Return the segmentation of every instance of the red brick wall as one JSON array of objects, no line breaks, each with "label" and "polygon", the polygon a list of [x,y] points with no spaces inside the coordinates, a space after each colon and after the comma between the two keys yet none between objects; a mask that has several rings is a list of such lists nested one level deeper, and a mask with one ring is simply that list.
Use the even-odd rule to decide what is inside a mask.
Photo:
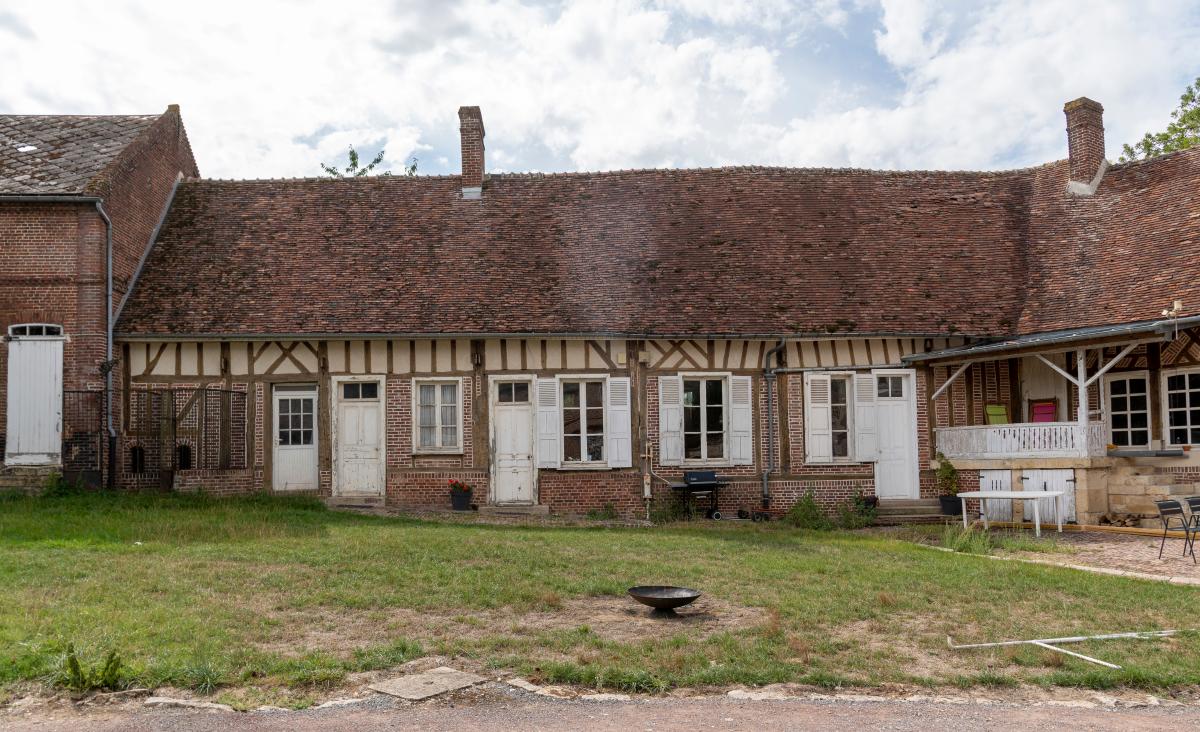
[{"label": "red brick wall", "polygon": [[[0,329],[5,333],[9,325],[22,322],[46,322],[61,324],[69,338],[64,349],[64,389],[79,389],[101,382],[99,366],[105,357],[106,227],[92,204],[5,204],[0,204]],[[178,173],[197,175],[196,167],[177,109],[164,115],[133,143],[89,186],[88,195],[100,195],[114,227],[114,308],[118,303],[157,222]],[[0,348],[0,446],[4,442],[7,384],[7,347]]]},{"label": "red brick wall", "polygon": [[599,511],[609,504],[624,518],[644,518],[645,508],[641,472],[633,469],[619,470],[585,471],[539,470],[538,487],[539,503],[549,506],[552,513],[582,515],[594,510]]}]

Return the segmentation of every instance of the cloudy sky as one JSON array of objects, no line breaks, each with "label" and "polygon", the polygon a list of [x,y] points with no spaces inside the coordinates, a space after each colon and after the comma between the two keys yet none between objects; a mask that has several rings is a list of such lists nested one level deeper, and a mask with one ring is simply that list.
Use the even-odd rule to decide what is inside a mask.
[{"label": "cloudy sky", "polygon": [[1085,94],[1105,104],[1109,158],[1147,129],[1161,129],[1184,87],[1200,74],[1200,2],[1005,0],[948,2],[849,0],[595,0],[564,2],[525,0],[446,0],[378,2],[126,1],[51,3],[40,0],[4,0],[0,5],[0,113],[152,113],[179,102],[202,173],[211,177],[281,177],[317,175],[320,161],[335,162],[350,144],[368,152],[386,149],[386,164],[397,170],[414,155],[422,173],[458,172],[457,106],[481,105],[487,132],[487,167],[493,171],[546,171],[742,164],[892,168],[1002,169],[1066,157],[1062,102]]}]

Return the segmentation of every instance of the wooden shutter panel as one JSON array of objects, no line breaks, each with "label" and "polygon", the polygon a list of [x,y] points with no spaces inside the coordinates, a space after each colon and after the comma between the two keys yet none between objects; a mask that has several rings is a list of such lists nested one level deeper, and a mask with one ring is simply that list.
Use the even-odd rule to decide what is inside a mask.
[{"label": "wooden shutter panel", "polygon": [[609,467],[614,468],[632,467],[631,430],[631,395],[630,379],[626,377],[609,377],[607,385],[607,412],[605,416],[607,429],[607,443],[606,447]]},{"label": "wooden shutter panel", "polygon": [[753,465],[753,439],[752,378],[747,376],[734,376],[729,379],[730,387],[730,455],[733,465]]},{"label": "wooden shutter panel", "polygon": [[659,396],[660,460],[660,465],[681,465],[683,458],[683,436],[682,379],[678,376],[660,376],[658,380]]},{"label": "wooden shutter panel", "polygon": [[559,400],[559,383],[556,379],[538,379],[536,383],[537,463],[539,468],[559,468],[561,449],[560,444],[561,436]]},{"label": "wooden shutter panel", "polygon": [[832,444],[830,396],[830,375],[809,373],[805,377],[805,439],[806,463],[824,463],[832,461]]},{"label": "wooden shutter panel", "polygon": [[860,462],[872,462],[878,460],[877,397],[875,374],[855,374],[853,378],[854,392],[854,459]]}]

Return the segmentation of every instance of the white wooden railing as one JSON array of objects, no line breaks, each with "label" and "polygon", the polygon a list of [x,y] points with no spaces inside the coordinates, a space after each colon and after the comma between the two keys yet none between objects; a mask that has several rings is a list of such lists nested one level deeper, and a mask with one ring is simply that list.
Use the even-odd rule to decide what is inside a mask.
[{"label": "white wooden railing", "polygon": [[950,459],[998,459],[1024,457],[1098,457],[1106,454],[1106,445],[1104,423],[1092,422],[1082,429],[1077,422],[1055,422],[1050,423],[1029,423],[941,428],[936,429],[937,449]]}]

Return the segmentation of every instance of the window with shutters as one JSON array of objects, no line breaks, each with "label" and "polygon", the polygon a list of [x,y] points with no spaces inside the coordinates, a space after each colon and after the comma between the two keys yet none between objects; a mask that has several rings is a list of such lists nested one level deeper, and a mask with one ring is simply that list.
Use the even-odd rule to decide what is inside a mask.
[{"label": "window with shutters", "polygon": [[682,405],[683,409],[683,457],[685,461],[697,461],[701,462],[724,461],[726,454],[726,378],[692,378],[685,376],[683,380]]},{"label": "window with shutters", "polygon": [[590,380],[565,380],[561,382],[563,463],[598,463],[605,460],[605,379]]},{"label": "window with shutters", "polygon": [[461,404],[462,388],[461,379],[427,379],[414,381],[415,447],[416,452],[441,453],[462,453],[462,413]]},{"label": "window with shutters", "polygon": [[811,372],[805,374],[804,413],[806,463],[858,462],[870,462],[878,459],[879,441],[876,425],[878,404],[886,400],[906,400],[904,377],[887,374],[844,372]]}]

